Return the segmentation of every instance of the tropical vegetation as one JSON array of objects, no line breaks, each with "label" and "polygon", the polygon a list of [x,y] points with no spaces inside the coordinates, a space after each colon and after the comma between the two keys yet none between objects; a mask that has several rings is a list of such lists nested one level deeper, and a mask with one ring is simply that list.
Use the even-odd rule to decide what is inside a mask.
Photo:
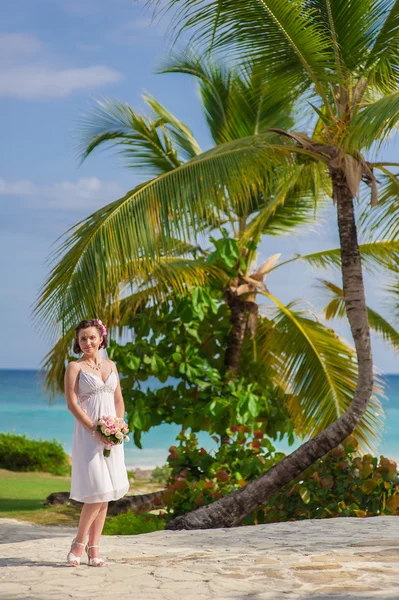
[{"label": "tropical vegetation", "polygon": [[[251,0],[245,4],[231,0],[170,0],[182,28],[194,27],[196,42],[229,51],[238,65],[232,73],[218,66],[211,72],[189,53],[168,63],[164,70],[193,73],[200,81],[207,117],[216,146],[202,154],[190,131],[152,98],[147,99],[155,114],[152,120],[137,116],[126,104],[106,103],[87,125],[85,155],[104,142],[116,143],[131,164],[152,170],[153,177],[78,224],[58,251],[56,263],[38,301],[37,316],[61,337],[47,359],[49,381],[60,382],[76,321],[106,306],[106,320],[113,326],[124,327],[126,315],[190,289],[217,281],[229,310],[230,325],[222,370],[224,386],[236,381],[246,335],[258,341],[262,327],[256,296],[261,295],[275,302],[279,312],[280,335],[267,323],[265,341],[274,344],[274,383],[285,375],[295,418],[313,401],[314,410],[306,419],[329,426],[255,480],[209,506],[178,517],[167,526],[191,528],[234,525],[365,423],[363,415],[376,419],[375,410],[367,413],[374,386],[369,324],[373,324],[392,343],[397,344],[396,328],[366,307],[360,254],[380,263],[395,275],[397,259],[395,232],[398,180],[388,167],[399,166],[365,159],[375,143],[381,145],[399,120],[398,72],[399,2],[362,0],[355,3],[318,0],[281,3],[277,0]],[[272,296],[262,281],[275,265],[276,256],[257,269],[252,267],[260,237],[308,222],[314,207],[330,194],[336,202],[341,249],[319,256],[319,263],[340,265],[344,287],[326,285],[335,295],[326,316],[340,315],[344,306],[355,344],[356,360],[345,361],[352,374],[330,403],[331,383],[317,394],[314,373],[307,370],[306,357],[310,344],[301,319],[295,318],[295,327],[302,332],[302,344],[293,351],[285,327],[292,322],[290,310]],[[359,249],[353,199],[360,194],[363,183],[371,188],[372,205],[379,207],[370,219],[377,232],[382,222],[389,239]],[[201,235],[219,229],[214,251],[204,261],[197,246]],[[300,109],[301,119],[295,118],[293,107]],[[318,335],[324,326],[314,321]],[[271,347],[264,343],[266,359]],[[377,206],[379,186],[383,194]]]},{"label": "tropical vegetation", "polygon": [[39,439],[34,440],[29,438],[25,435],[19,435],[10,432],[8,433],[0,433],[0,468],[14,471],[27,472],[46,472],[61,476],[69,475],[71,471],[69,459],[63,448],[62,444],[55,440],[51,441],[46,441]]},{"label": "tropical vegetation", "polygon": [[[359,456],[358,443],[353,436],[349,436],[337,447],[333,449],[269,498],[266,503],[245,516],[241,523],[247,525],[294,520],[345,517],[363,518],[373,516],[399,514],[399,478],[396,462],[383,456],[378,457],[368,454]],[[276,452],[273,446],[260,430],[252,430],[249,426],[242,425],[231,428],[231,444],[220,446],[215,454],[210,454],[203,448],[199,448],[195,434],[183,432],[178,437],[178,446],[171,446],[168,461],[171,471],[166,490],[160,501],[160,506],[165,506],[167,522],[201,506],[207,506],[241,488],[268,471],[284,458],[284,454]]]}]

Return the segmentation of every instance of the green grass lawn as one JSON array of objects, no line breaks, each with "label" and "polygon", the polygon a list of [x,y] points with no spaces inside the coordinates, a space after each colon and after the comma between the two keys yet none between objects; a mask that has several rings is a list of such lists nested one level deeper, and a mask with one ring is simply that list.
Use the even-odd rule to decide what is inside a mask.
[{"label": "green grass lawn", "polygon": [[[55,476],[47,473],[30,472],[26,473],[16,472],[0,469],[0,518],[13,518],[28,521],[32,523],[46,525],[59,525],[74,526],[78,523],[81,507],[74,507],[66,505],[44,507],[43,503],[52,492],[70,491],[70,477]],[[130,494],[141,494],[160,489],[162,485],[153,483],[148,480],[131,481]]]},{"label": "green grass lawn", "polygon": [[70,487],[70,478],[54,476],[46,473],[19,473],[6,470],[0,468],[0,478],[1,482],[0,491],[0,513],[7,512],[18,512],[22,510],[37,510],[43,508],[43,503],[48,495],[54,492],[69,491]]},{"label": "green grass lawn", "polygon": [[0,469],[0,517],[7,517],[30,521],[39,524],[58,524],[73,525],[77,522],[80,510],[69,506],[55,506],[43,507],[44,500],[53,492],[70,491],[70,477],[60,477],[45,473],[36,473],[32,472],[24,473],[16,472]]}]

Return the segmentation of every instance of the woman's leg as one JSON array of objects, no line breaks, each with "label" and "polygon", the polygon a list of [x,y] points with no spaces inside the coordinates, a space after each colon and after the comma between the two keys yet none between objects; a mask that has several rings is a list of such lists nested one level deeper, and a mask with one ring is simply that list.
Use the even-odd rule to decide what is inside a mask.
[{"label": "woman's leg", "polygon": [[[92,546],[99,545],[101,534],[103,529],[108,508],[108,502],[102,503],[97,515],[91,525],[89,532],[89,545]],[[98,558],[100,554],[99,553],[99,548],[91,548],[90,551],[90,556],[94,558]]]},{"label": "woman's leg", "polygon": [[[89,531],[93,523],[96,519],[104,503],[98,503],[84,504],[82,508],[80,517],[79,521],[78,530],[76,536],[76,542],[78,542],[86,544],[86,539]],[[75,544],[72,549],[73,553],[77,556],[81,556],[84,550],[83,546]]]}]

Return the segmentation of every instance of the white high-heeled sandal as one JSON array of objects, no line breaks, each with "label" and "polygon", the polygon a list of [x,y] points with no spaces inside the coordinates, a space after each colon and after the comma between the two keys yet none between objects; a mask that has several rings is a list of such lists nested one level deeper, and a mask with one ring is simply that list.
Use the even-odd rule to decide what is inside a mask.
[{"label": "white high-heeled sandal", "polygon": [[97,567],[104,566],[105,562],[102,558],[98,557],[90,557],[89,549],[94,548],[99,548],[99,546],[97,545],[91,545],[93,546],[86,545],[86,551],[88,558],[88,565],[91,566]]},{"label": "white high-heeled sandal", "polygon": [[[67,562],[72,565],[76,567],[80,565],[80,561],[81,557],[77,556],[70,549],[70,551],[67,556]],[[72,550],[73,545],[79,545],[84,547],[85,545],[84,543],[80,543],[76,541],[76,537],[72,542],[71,547]]]}]

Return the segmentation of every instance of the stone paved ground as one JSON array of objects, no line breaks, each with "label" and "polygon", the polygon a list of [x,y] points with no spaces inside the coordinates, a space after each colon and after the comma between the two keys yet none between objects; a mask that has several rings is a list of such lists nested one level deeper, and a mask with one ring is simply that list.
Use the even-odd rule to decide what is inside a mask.
[{"label": "stone paved ground", "polygon": [[109,560],[105,568],[87,568],[86,560],[78,569],[65,565],[65,558],[74,529],[36,526],[9,519],[0,519],[0,600],[66,600],[71,598],[115,600],[122,597],[134,600],[227,600],[338,599],[399,599],[399,517],[376,517],[366,519],[344,518],[283,523],[230,529],[172,532],[156,532],[139,536],[108,536],[102,538],[103,556]]}]

